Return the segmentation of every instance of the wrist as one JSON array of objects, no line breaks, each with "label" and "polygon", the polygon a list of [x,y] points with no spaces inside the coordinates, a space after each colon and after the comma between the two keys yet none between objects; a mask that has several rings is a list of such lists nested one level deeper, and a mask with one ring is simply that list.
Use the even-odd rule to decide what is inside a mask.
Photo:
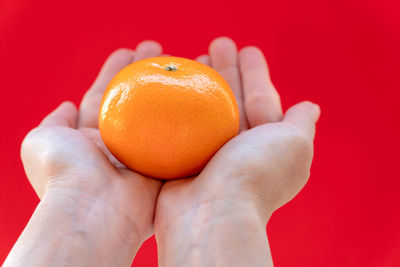
[{"label": "wrist", "polygon": [[143,222],[136,209],[132,209],[132,214],[128,214],[121,209],[118,205],[113,203],[114,199],[113,193],[107,190],[103,190],[87,188],[59,185],[54,184],[50,185],[41,203],[45,213],[52,217],[62,217],[64,221],[68,222],[65,226],[66,230],[71,233],[82,232],[86,237],[95,236],[96,231],[103,232],[107,234],[113,235],[121,239],[121,243],[131,246],[135,246],[138,241],[144,241],[148,236],[148,230],[149,226]]},{"label": "wrist", "polygon": [[[228,266],[259,266],[259,263],[270,262],[268,242],[266,234],[266,223],[265,218],[261,216],[255,205],[251,202],[224,199],[199,203],[196,207],[185,211],[178,216],[161,221],[156,216],[155,227],[156,237],[159,249],[160,266],[189,266],[201,264],[199,266],[205,265]],[[223,254],[229,254],[225,257]]]},{"label": "wrist", "polygon": [[138,227],[134,225],[128,220],[121,217],[113,207],[104,204],[101,199],[79,190],[59,187],[50,187],[39,204],[25,229],[14,247],[5,263],[15,266],[25,266],[29,260],[30,265],[55,266],[73,265],[78,266],[110,266],[129,265],[143,241],[144,237]]}]

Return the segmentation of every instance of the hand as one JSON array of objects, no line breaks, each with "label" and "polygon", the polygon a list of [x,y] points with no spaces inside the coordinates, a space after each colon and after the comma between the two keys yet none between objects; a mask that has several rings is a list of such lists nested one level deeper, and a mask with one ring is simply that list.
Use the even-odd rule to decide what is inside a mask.
[{"label": "hand", "polygon": [[213,67],[227,80],[235,94],[240,112],[240,134],[228,142],[217,152],[197,178],[169,181],[164,184],[158,198],[155,221],[155,231],[159,249],[160,266],[259,266],[272,265],[271,259],[267,252],[269,248],[265,233],[265,226],[272,212],[293,198],[301,189],[307,181],[313,155],[313,141],[316,122],[319,116],[319,107],[309,102],[303,102],[292,107],[283,116],[279,96],[270,80],[266,63],[263,54],[257,47],[244,47],[238,54],[234,42],[227,38],[218,38],[210,44],[209,55],[200,56],[198,60]]},{"label": "hand", "polygon": [[[153,218],[156,201],[162,181],[146,178],[127,169],[113,157],[102,142],[97,125],[98,112],[103,92],[111,78],[124,67],[134,61],[148,57],[161,55],[161,46],[155,42],[147,41],[138,45],[136,51],[125,49],[117,50],[108,58],[94,83],[84,96],[79,110],[70,102],[63,103],[43,120],[40,125],[29,133],[23,141],[21,152],[22,161],[28,178],[39,196],[42,200],[24,232],[10,254],[5,264],[33,266],[41,262],[49,266],[59,266],[68,263],[75,266],[129,266],[142,242],[153,233]],[[54,258],[48,258],[48,252],[53,250]],[[42,228],[52,228],[50,232]]]}]

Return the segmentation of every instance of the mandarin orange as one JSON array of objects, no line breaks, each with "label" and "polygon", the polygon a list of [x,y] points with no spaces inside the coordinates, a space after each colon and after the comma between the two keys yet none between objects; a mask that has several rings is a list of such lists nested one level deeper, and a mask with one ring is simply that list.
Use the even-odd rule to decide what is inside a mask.
[{"label": "mandarin orange", "polygon": [[233,92],[223,77],[210,67],[196,61],[177,57],[154,57],[135,62],[122,69],[111,81],[105,91],[100,109],[99,120],[99,128],[101,136],[106,146],[116,158],[129,168],[147,176],[163,179],[171,179],[192,176],[198,173],[221,146],[238,134],[239,126],[239,116],[238,109]]}]

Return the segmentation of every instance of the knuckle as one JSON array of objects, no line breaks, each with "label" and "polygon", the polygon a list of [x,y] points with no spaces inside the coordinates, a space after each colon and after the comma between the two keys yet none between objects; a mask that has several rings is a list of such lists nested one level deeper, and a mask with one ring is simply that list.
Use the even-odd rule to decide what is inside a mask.
[{"label": "knuckle", "polygon": [[34,149],[36,145],[38,139],[38,135],[39,137],[42,131],[43,130],[39,127],[32,129],[24,138],[22,142],[20,152],[22,159],[23,159],[31,153]]},{"label": "knuckle", "polygon": [[300,130],[294,127],[294,128],[290,133],[289,139],[290,141],[291,146],[297,150],[298,151],[305,155],[312,155],[313,149],[313,143],[309,136],[307,134]]},{"label": "knuckle", "polygon": [[49,166],[55,163],[59,157],[56,145],[51,145],[52,139],[51,134],[51,130],[46,128],[38,127],[32,130],[27,134],[22,142],[20,152],[21,158],[24,164],[33,164],[41,166]]}]

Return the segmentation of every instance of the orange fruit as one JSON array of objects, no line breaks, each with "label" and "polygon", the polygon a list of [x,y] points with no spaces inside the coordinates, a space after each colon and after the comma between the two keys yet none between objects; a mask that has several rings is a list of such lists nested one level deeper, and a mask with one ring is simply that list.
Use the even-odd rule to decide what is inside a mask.
[{"label": "orange fruit", "polygon": [[147,176],[163,179],[171,179],[191,176],[198,173],[221,146],[238,134],[239,126],[239,117],[237,105],[233,92],[223,77],[210,67],[196,61],[177,57],[155,57],[138,61],[129,65],[120,71],[111,81],[105,91],[100,109],[99,120],[99,128],[101,136],[105,144],[112,154],[127,167]]}]

